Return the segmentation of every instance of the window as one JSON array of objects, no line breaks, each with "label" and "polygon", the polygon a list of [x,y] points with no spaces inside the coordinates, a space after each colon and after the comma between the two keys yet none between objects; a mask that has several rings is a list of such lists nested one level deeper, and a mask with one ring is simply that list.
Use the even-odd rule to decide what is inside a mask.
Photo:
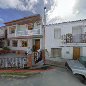
[{"label": "window", "polygon": [[14,25],[16,25],[16,22],[11,23]]},{"label": "window", "polygon": [[27,41],[22,41],[22,47],[27,47]]},{"label": "window", "polygon": [[33,24],[29,24],[28,26],[28,30],[32,30],[33,28]]},{"label": "window", "polygon": [[10,34],[15,33],[16,26],[11,26],[13,27],[9,27],[9,29],[10,31],[9,30]]},{"label": "window", "polygon": [[82,34],[82,32],[83,26],[75,26],[73,27],[72,28],[72,33],[73,35]]},{"label": "window", "polygon": [[15,31],[15,30],[12,29],[10,32],[11,34],[16,32]]},{"label": "window", "polygon": [[41,21],[38,21],[36,23],[38,27],[41,23],[39,22]]},{"label": "window", "polygon": [[13,40],[12,43],[12,45],[13,47],[17,47],[18,41],[17,40]]},{"label": "window", "polygon": [[72,29],[73,41],[74,43],[78,43],[82,42],[81,36],[83,28],[82,26],[76,26],[72,27]]},{"label": "window", "polygon": [[10,46],[10,40],[8,40],[7,43],[8,46]]},{"label": "window", "polygon": [[61,50],[63,49],[59,48],[51,48],[51,53],[52,57],[61,57]]},{"label": "window", "polygon": [[54,37],[55,39],[59,39],[61,36],[61,29],[55,28],[54,31]]}]

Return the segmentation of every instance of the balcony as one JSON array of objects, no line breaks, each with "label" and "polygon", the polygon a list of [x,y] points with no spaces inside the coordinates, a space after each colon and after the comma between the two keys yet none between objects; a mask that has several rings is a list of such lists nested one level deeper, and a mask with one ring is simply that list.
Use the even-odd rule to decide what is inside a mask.
[{"label": "balcony", "polygon": [[67,34],[62,36],[63,43],[86,43],[86,34],[78,34],[74,35],[70,34]]},{"label": "balcony", "polygon": [[20,31],[16,31],[16,34],[14,35],[19,36],[31,36],[38,35],[42,35],[40,33],[40,29],[35,29],[31,30],[25,30],[21,31],[20,29]]},{"label": "balcony", "polygon": [[36,27],[30,30],[28,30],[28,26],[26,25],[12,25],[14,26],[10,26],[8,27],[8,31],[7,35],[8,33],[7,37],[10,38],[22,36],[35,36],[33,37],[38,36],[40,36],[38,37],[42,36],[42,33],[40,29],[42,27]]}]

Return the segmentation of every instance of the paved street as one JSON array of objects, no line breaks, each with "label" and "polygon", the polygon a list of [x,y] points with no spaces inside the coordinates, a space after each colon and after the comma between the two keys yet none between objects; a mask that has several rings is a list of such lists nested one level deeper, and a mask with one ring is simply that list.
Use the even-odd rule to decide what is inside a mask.
[{"label": "paved street", "polygon": [[86,86],[81,83],[80,82],[78,79],[73,76],[70,72],[63,68],[55,68],[55,69],[47,71],[37,75],[31,76],[29,78],[25,78],[19,79],[21,78],[17,79],[19,78],[8,78],[2,77],[4,78],[0,77],[0,86]]}]

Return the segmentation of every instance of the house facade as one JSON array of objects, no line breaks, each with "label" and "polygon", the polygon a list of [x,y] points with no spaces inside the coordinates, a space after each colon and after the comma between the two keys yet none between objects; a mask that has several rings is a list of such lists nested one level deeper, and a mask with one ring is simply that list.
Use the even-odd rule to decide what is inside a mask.
[{"label": "house facade", "polygon": [[40,15],[39,14],[37,15],[32,16],[21,18],[23,19],[14,20],[10,22],[6,22],[5,24],[7,28],[7,46],[12,50],[22,50],[26,51],[28,47],[32,48],[36,48],[35,49],[36,52],[39,48],[43,48],[43,37],[42,24],[42,20]]},{"label": "house facade", "polygon": [[52,57],[52,58],[54,57],[58,58],[59,56],[59,58],[72,59],[79,59],[81,55],[82,56],[86,56],[86,20],[80,20],[76,21],[66,22],[55,24],[51,24],[46,26],[45,33],[45,47],[49,53],[49,55],[48,59]]},{"label": "house facade", "polygon": [[7,31],[5,26],[1,26],[3,27],[0,27],[0,48],[4,48],[3,47],[7,46],[7,36],[6,32],[7,34],[6,30]]}]

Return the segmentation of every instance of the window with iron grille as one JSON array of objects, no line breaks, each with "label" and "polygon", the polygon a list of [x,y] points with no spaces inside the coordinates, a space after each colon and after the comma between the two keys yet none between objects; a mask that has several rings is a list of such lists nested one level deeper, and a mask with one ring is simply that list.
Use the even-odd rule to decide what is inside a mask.
[{"label": "window with iron grille", "polygon": [[10,34],[16,33],[15,32],[16,26],[11,26],[13,27],[9,27],[9,29],[10,31],[9,30]]},{"label": "window with iron grille", "polygon": [[22,47],[27,47],[27,41],[22,41]]},{"label": "window with iron grille", "polygon": [[32,23],[28,25],[28,30],[32,30],[33,28],[33,24]]},{"label": "window with iron grille", "polygon": [[13,47],[17,47],[18,43],[18,40],[12,40],[12,45]]}]

